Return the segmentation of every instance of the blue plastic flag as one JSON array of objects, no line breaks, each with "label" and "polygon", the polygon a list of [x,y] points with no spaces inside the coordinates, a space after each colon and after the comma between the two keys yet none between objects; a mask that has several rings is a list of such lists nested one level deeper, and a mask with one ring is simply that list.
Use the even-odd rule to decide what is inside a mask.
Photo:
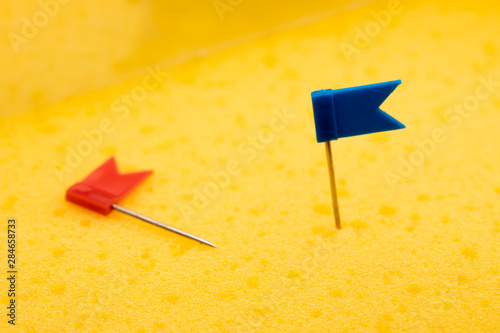
[{"label": "blue plastic flag", "polygon": [[324,142],[338,139],[339,138],[359,135],[405,128],[405,126],[397,120],[378,108],[402,81],[400,80],[355,87],[334,90],[330,89],[316,91],[311,93],[315,121],[317,140],[319,142]]}]

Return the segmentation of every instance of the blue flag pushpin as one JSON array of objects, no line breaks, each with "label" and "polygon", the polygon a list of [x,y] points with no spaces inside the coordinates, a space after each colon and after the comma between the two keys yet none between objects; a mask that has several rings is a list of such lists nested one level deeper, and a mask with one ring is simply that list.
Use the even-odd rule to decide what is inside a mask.
[{"label": "blue flag pushpin", "polygon": [[400,80],[386,82],[355,87],[334,90],[330,89],[316,91],[311,93],[316,130],[317,142],[325,142],[329,170],[332,199],[335,221],[337,229],[341,229],[340,217],[336,189],[332,155],[330,141],[340,138],[405,128],[403,124],[378,108],[402,81]]}]

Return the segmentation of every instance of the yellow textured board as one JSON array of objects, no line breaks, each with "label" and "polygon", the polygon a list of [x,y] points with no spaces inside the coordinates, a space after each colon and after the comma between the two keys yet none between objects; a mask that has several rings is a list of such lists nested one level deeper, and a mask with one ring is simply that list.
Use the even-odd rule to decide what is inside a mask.
[{"label": "yellow textured board", "polygon": [[[198,2],[193,16],[188,5],[171,4],[172,24],[159,23],[158,5],[167,13],[170,6],[153,1],[117,1],[104,2],[68,2],[40,34],[24,44],[16,56],[5,38],[2,86],[0,216],[1,229],[0,332],[500,332],[500,187],[499,158],[500,66],[500,10],[498,2],[373,1],[297,4],[221,0]],[[316,142],[310,93],[317,89],[346,87],[399,79],[403,82],[381,107],[408,127],[403,130],[341,139],[332,143],[343,228],[337,232],[333,220],[324,145]],[[123,206],[204,238],[219,246],[214,249],[116,212],[105,217],[65,201],[65,191],[113,155],[122,171],[153,169],[155,173],[122,202]],[[8,219],[16,218],[16,326],[8,323],[9,288],[7,259]],[[23,1],[3,14],[15,23],[39,10],[35,2]],[[82,35],[82,41],[57,37],[66,25],[73,36]],[[2,35],[21,30],[13,24],[2,26]],[[194,29],[202,36],[208,31],[220,32],[219,36],[198,37]],[[103,46],[87,52],[83,43],[96,44]],[[166,32],[176,35],[169,49]]]}]

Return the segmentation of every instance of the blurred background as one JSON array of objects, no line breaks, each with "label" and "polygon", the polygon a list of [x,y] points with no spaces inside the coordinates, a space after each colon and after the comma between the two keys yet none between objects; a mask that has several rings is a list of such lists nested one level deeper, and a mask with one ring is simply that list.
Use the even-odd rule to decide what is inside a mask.
[{"label": "blurred background", "polygon": [[[339,22],[338,27],[350,27],[356,24],[356,8],[362,8],[359,18],[364,19],[371,8],[386,8],[386,1],[361,0],[357,1],[338,0],[334,1],[312,0],[305,2],[297,1],[229,0],[194,0],[190,1],[134,0],[81,1],[75,0],[23,0],[19,1],[3,1],[0,16],[0,71],[0,116],[29,109],[41,104],[57,101],[68,96],[99,88],[132,75],[141,67],[161,62],[165,66],[185,61],[194,57],[201,57],[215,50],[226,48],[252,38],[264,36],[274,31],[308,23],[322,17],[334,14],[341,9],[352,9],[349,15],[350,25]],[[487,6],[479,6],[476,2],[456,1],[451,8],[449,4],[443,5],[443,11],[458,9],[477,12],[498,12],[498,2],[489,1]],[[333,28],[324,34],[345,34],[349,30]],[[343,21],[345,14],[337,19]]]},{"label": "blurred background", "polygon": [[220,1],[204,0],[189,1],[135,0],[82,1],[74,0],[24,0],[20,1],[4,1],[0,15],[0,32],[3,37],[0,41],[0,114],[4,115],[32,108],[39,104],[57,101],[67,96],[102,87],[130,76],[139,68],[159,62],[175,63],[206,54],[213,46],[274,28],[308,15],[340,6],[346,1],[335,2],[318,0],[310,1],[306,7],[301,2],[271,3],[264,1],[224,0]]}]

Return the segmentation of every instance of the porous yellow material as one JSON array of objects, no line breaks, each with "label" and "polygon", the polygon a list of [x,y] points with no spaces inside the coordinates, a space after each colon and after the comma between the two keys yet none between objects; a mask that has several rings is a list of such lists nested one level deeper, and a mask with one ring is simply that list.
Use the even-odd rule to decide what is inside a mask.
[{"label": "porous yellow material", "polygon": [[[477,1],[473,5],[450,1],[436,5],[428,1],[402,1],[398,4],[393,1],[357,2],[254,37],[225,44],[204,56],[173,66],[142,64],[135,78],[2,118],[0,125],[2,178],[0,200],[2,230],[0,243],[6,257],[6,219],[17,218],[18,264],[16,327],[8,324],[5,314],[0,324],[1,331],[48,332],[500,332],[500,179],[499,166],[500,52],[500,11],[496,3]],[[324,145],[316,143],[310,92],[318,89],[347,87],[397,79],[403,82],[381,107],[408,127],[402,130],[342,139],[332,143],[343,228],[337,232],[333,220]],[[64,201],[65,189],[82,179],[113,154],[123,172],[153,169],[155,173],[122,202],[123,206],[209,240],[219,247],[214,249],[114,211],[106,217]],[[8,283],[1,278],[0,301],[6,313]],[[226,13],[227,20],[245,9],[246,0]],[[68,95],[67,87],[61,85],[59,97]],[[115,43],[114,33],[100,37]]]}]

